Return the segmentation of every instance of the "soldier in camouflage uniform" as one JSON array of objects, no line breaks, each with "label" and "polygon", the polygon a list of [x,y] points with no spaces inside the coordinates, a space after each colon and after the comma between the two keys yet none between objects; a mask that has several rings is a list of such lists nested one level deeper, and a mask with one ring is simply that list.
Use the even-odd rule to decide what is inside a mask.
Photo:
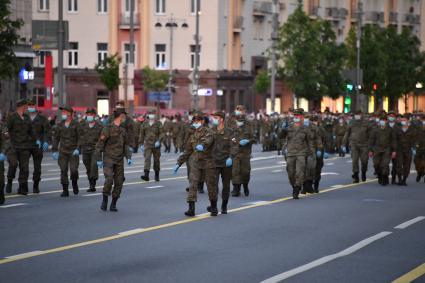
[{"label": "soldier in camouflage uniform", "polygon": [[[131,117],[127,114],[125,121],[121,126],[126,130],[128,142],[126,143],[131,147],[129,151],[135,152],[135,148],[137,147],[137,140],[138,136],[134,135],[136,134],[134,127],[135,127],[135,123]],[[116,109],[124,109],[125,112],[125,105],[124,101],[119,101],[116,105]],[[113,122],[113,118],[112,116],[109,122]]]},{"label": "soldier in camouflage uniform", "polygon": [[335,141],[336,146],[336,150],[338,153],[339,157],[343,157],[346,155],[345,154],[342,150],[343,143],[343,139],[346,131],[347,131],[347,124],[344,120],[344,119],[342,115],[338,117],[338,122],[334,125],[333,130],[333,137]]},{"label": "soldier in camouflage uniform", "polygon": [[184,214],[191,217],[195,216],[195,203],[197,200],[197,195],[198,185],[201,180],[201,176],[204,175],[207,186],[208,194],[210,202],[210,206],[211,216],[218,216],[217,203],[217,193],[216,166],[213,154],[214,144],[214,133],[210,128],[204,125],[204,114],[199,111],[193,112],[193,127],[195,130],[190,136],[186,144],[184,153],[179,156],[174,172],[176,173],[179,167],[184,163],[190,163],[190,187],[187,199],[190,208]]},{"label": "soldier in camouflage uniform", "polygon": [[272,124],[270,120],[268,115],[265,115],[262,121],[261,122],[261,133],[262,139],[261,137],[262,143],[262,150],[263,152],[271,150],[272,142]]},{"label": "soldier in camouflage uniform", "polygon": [[4,162],[6,159],[6,154],[8,151],[10,147],[10,142],[8,130],[3,124],[0,124],[0,177],[0,205],[3,205],[5,202],[5,196],[4,192],[5,184],[4,174],[5,174]]},{"label": "soldier in camouflage uniform", "polygon": [[108,203],[108,197],[112,194],[112,200],[110,210],[114,212],[118,211],[116,205],[122,191],[124,180],[124,158],[127,158],[127,164],[131,166],[133,163],[131,159],[131,151],[128,142],[127,134],[122,124],[125,124],[125,120],[128,119],[127,114],[124,108],[119,108],[114,111],[114,119],[108,126],[104,127],[100,136],[99,140],[96,145],[96,154],[97,164],[99,168],[103,168],[105,179],[103,190],[103,198],[101,206],[101,210],[106,211]]},{"label": "soldier in camouflage uniform", "polygon": [[310,139],[309,133],[303,122],[303,112],[300,108],[299,110],[294,110],[294,116],[293,123],[289,127],[289,128],[282,133],[285,140],[285,151],[287,163],[287,171],[289,180],[293,190],[293,198],[298,200],[300,191],[305,179],[306,160],[308,156],[308,154],[315,151],[313,144]]},{"label": "soldier in camouflage uniform", "polygon": [[225,126],[225,114],[222,112],[215,112],[211,118],[211,122],[213,127],[215,144],[214,142],[214,150],[213,148],[216,169],[217,187],[217,192],[219,191],[218,186],[221,175],[222,185],[222,203],[221,210],[222,214],[227,214],[227,207],[230,194],[230,185],[232,177],[232,166],[233,162],[231,154],[232,138],[233,132],[231,128]]},{"label": "soldier in camouflage uniform", "polygon": [[232,129],[233,133],[232,142],[231,154],[233,158],[232,176],[232,180],[233,186],[232,196],[236,197],[240,196],[241,186],[243,186],[245,196],[249,196],[250,193],[248,184],[249,185],[251,169],[251,161],[252,145],[255,141],[251,125],[246,121],[245,116],[239,114],[236,118],[236,122]]},{"label": "soldier in camouflage uniform", "polygon": [[174,119],[172,121],[171,129],[172,137],[172,141],[175,149],[175,153],[179,153],[178,152],[182,145],[181,145],[183,142],[181,138],[181,132],[183,128],[184,123],[182,122],[181,117],[180,115],[175,115]]},{"label": "soldier in camouflage uniform", "polygon": [[[141,126],[144,121],[144,117],[143,116],[139,116],[139,117],[133,119],[134,125],[134,135],[135,137],[139,137]],[[134,149],[134,153],[136,153],[138,152],[138,148],[137,145]]]},{"label": "soldier in camouflage uniform", "polygon": [[140,146],[141,152],[144,152],[145,163],[144,164],[144,174],[140,177],[145,181],[149,181],[149,176],[151,165],[151,160],[153,157],[153,167],[155,174],[155,181],[159,181],[160,164],[161,150],[161,143],[164,137],[163,132],[163,128],[161,122],[156,120],[155,112],[151,110],[148,114],[147,119],[142,125],[141,128],[138,142]]},{"label": "soldier in camouflage uniform", "polygon": [[37,112],[34,102],[28,100],[28,114],[30,118],[33,133],[32,138],[32,146],[30,150],[30,155],[32,156],[34,165],[33,178],[33,193],[40,193],[39,185],[41,178],[41,168],[43,156],[43,151],[47,151],[49,146],[49,142],[51,143],[50,129],[50,125],[48,119],[44,116]]},{"label": "soldier in camouflage uniform", "polygon": [[414,148],[417,142],[416,136],[417,132],[414,128],[409,125],[409,120],[408,114],[402,117],[400,123],[400,127],[392,128],[395,133],[395,138],[397,146],[396,153],[396,160],[397,160],[393,166],[396,165],[396,170],[399,182],[398,181],[398,185],[407,186],[407,179],[410,173],[411,164],[412,160],[412,148]]},{"label": "soldier in camouflage uniform", "polygon": [[418,121],[420,121],[422,125],[418,126],[415,130],[416,132],[415,145],[412,149],[412,153],[414,157],[415,168],[417,172],[416,182],[420,182],[422,177],[425,176],[425,115],[422,115],[421,120]]},{"label": "soldier in camouflage uniform", "polygon": [[165,117],[165,120],[163,126],[163,130],[164,136],[163,143],[165,147],[165,153],[170,153],[171,151],[172,133],[172,129],[173,125],[171,120],[167,117]]},{"label": "soldier in camouflage uniform", "polygon": [[16,112],[10,115],[7,119],[7,126],[11,142],[11,148],[8,152],[7,158],[9,163],[9,167],[7,176],[8,180],[6,190],[7,193],[11,193],[13,180],[15,177],[17,168],[19,164],[19,176],[18,180],[19,184],[18,194],[27,195],[28,191],[29,161],[31,149],[35,144],[34,138],[34,134],[29,116],[27,114],[27,100],[22,100],[17,103]]},{"label": "soldier in camouflage uniform", "polygon": [[95,120],[96,113],[96,109],[88,109],[86,112],[86,119],[82,121],[79,128],[79,132],[80,146],[82,154],[83,162],[85,166],[89,183],[89,188],[87,192],[96,192],[96,182],[98,178],[98,167],[96,163],[95,148],[100,136],[103,126]]},{"label": "soldier in camouflage uniform", "polygon": [[324,165],[324,159],[328,159],[329,155],[325,150],[324,152],[324,148],[326,148],[326,130],[320,125],[318,116],[315,116],[311,117],[311,123],[315,125],[317,127],[319,136],[320,142],[323,146],[322,145],[321,153],[316,152],[316,165],[314,179],[313,183],[314,187],[314,191],[315,193],[319,193],[319,188],[321,177],[322,170]]},{"label": "soldier in camouflage uniform", "polygon": [[68,186],[69,188],[68,170],[70,170],[70,178],[72,182],[73,192],[76,196],[79,192],[78,183],[79,176],[78,171],[80,150],[79,127],[79,122],[73,118],[73,110],[70,106],[60,107],[62,112],[61,121],[57,126],[55,130],[55,134],[53,138],[52,155],[55,160],[57,160],[61,171],[61,182],[63,190],[61,197],[68,197],[69,195]]}]

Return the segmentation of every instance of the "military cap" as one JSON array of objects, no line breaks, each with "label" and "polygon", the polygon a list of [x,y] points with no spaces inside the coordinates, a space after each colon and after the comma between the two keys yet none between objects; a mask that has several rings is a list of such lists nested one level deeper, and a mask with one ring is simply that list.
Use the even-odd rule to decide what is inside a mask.
[{"label": "military cap", "polygon": [[387,115],[386,114],[382,114],[378,117],[382,120],[387,120]]},{"label": "military cap", "polygon": [[89,108],[86,110],[86,114],[92,114],[96,115],[97,113],[95,109],[93,108]]},{"label": "military cap", "polygon": [[196,109],[192,108],[188,110],[188,115],[192,115],[195,111],[196,113]]},{"label": "military cap", "polygon": [[246,109],[244,105],[237,105],[236,108],[236,110],[243,111],[247,110]]},{"label": "military cap", "polygon": [[388,116],[396,116],[396,113],[393,111],[389,111],[388,114]]},{"label": "military cap", "polygon": [[359,115],[363,113],[362,112],[361,110],[357,110],[355,113],[355,115]]},{"label": "military cap", "polygon": [[125,108],[125,102],[122,100],[121,100],[116,103],[116,107],[117,109],[120,108]]},{"label": "military cap", "polygon": [[310,121],[315,122],[319,120],[319,117],[317,115],[313,115],[310,117]]},{"label": "military cap", "polygon": [[35,104],[33,100],[28,99],[27,101],[27,105],[35,106]]},{"label": "military cap", "polygon": [[114,116],[115,118],[120,116],[122,114],[127,114],[126,110],[123,108],[116,108],[114,111]]},{"label": "military cap", "polygon": [[225,119],[225,113],[221,111],[217,111],[211,116],[215,116],[220,117],[224,119]]},{"label": "military cap", "polygon": [[68,106],[63,106],[58,108],[61,110],[64,110],[70,113],[73,113],[74,111],[72,107]]},{"label": "military cap", "polygon": [[147,114],[156,114],[156,111],[153,109],[149,109],[151,110],[148,110]]},{"label": "military cap", "polygon": [[297,109],[294,110],[294,115],[304,115],[304,110],[301,108]]},{"label": "military cap", "polygon": [[192,114],[192,120],[203,120],[204,118],[204,113],[200,111],[194,111]]},{"label": "military cap", "polygon": [[28,103],[29,102],[25,99],[24,99],[17,101],[17,107],[21,107],[27,105]]}]

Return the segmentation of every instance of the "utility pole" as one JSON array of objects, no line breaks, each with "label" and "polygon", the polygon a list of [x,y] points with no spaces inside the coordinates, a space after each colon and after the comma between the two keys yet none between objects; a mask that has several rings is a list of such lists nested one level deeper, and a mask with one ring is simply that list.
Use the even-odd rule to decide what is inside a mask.
[{"label": "utility pole", "polygon": [[199,28],[200,4],[200,0],[196,0],[196,24],[195,45],[195,56],[194,63],[195,63],[193,75],[193,106],[197,111],[199,108],[199,98],[198,94],[199,84],[199,59],[200,49],[199,42],[200,44],[199,37],[199,32],[200,34]]},{"label": "utility pole", "polygon": [[276,74],[276,48],[278,36],[278,24],[279,26],[278,19],[279,15],[278,10],[278,4],[279,6],[278,0],[273,0],[273,5],[272,26],[272,32],[271,36],[272,44],[271,65],[272,63],[271,70],[271,89],[270,87],[271,93],[271,113],[275,112],[276,90],[275,84]]},{"label": "utility pole", "polygon": [[173,108],[173,95],[172,91],[173,75],[173,53],[174,33],[174,28],[178,26],[177,25],[174,19],[172,14],[167,24],[170,30],[170,49],[169,68],[168,91],[170,96],[169,110]]},{"label": "utility pole", "polygon": [[[130,45],[129,60],[130,64],[136,65],[135,64],[134,47],[134,13],[135,5],[134,0],[130,0]],[[128,64],[126,64],[125,71],[125,77],[126,81],[125,86],[125,101],[129,108],[129,112],[132,116],[134,112],[134,95],[129,101],[128,98]],[[134,68],[131,69],[134,70]]]},{"label": "utility pole", "polygon": [[362,110],[364,104],[363,102],[363,98],[360,98],[360,86],[362,82],[360,80],[361,75],[360,62],[361,40],[362,26],[363,4],[360,0],[358,3],[357,20],[356,44],[356,53],[357,51],[356,58],[356,83],[355,87],[356,91],[356,99],[352,99],[355,103],[354,107],[353,107],[355,111],[360,109]]},{"label": "utility pole", "polygon": [[65,102],[66,104],[66,99],[64,91],[63,78],[63,62],[64,40],[64,34],[63,13],[63,0],[59,0],[58,21],[58,85],[59,103],[59,107],[64,106]]}]

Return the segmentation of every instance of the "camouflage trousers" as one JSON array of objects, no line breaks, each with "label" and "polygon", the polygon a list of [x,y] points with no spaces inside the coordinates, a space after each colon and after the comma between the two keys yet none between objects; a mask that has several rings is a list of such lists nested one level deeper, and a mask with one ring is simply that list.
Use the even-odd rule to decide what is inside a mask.
[{"label": "camouflage trousers", "polygon": [[152,149],[151,148],[147,149],[145,147],[144,156],[145,159],[144,164],[144,170],[148,170],[149,171],[151,167],[151,160],[153,157],[153,167],[154,171],[160,171],[160,161],[161,153],[160,148]]},{"label": "camouflage trousers", "polygon": [[7,178],[12,180],[14,179],[16,175],[16,171],[19,165],[19,175],[18,180],[19,184],[27,183],[28,182],[29,172],[29,166],[30,150],[28,149],[10,149],[7,155],[7,158],[9,165],[7,176]]},{"label": "camouflage trousers", "polygon": [[320,182],[321,178],[322,169],[324,165],[324,160],[323,156],[319,158],[316,158],[316,163],[315,174],[314,181]]},{"label": "camouflage trousers", "polygon": [[169,149],[171,149],[171,143],[172,139],[171,135],[165,135],[163,142],[163,146],[164,145],[166,150]]},{"label": "camouflage trousers", "polygon": [[64,185],[68,186],[69,184],[68,173],[68,169],[70,172],[70,179],[73,181],[77,181],[79,177],[78,171],[79,163],[79,156],[75,156],[70,153],[66,153],[60,152],[59,155],[58,163],[61,171],[61,184]]},{"label": "camouflage trousers", "polygon": [[300,155],[302,156],[288,156],[287,159],[287,166],[286,168],[289,180],[292,187],[300,187],[303,185],[305,177],[306,160],[306,156]]},{"label": "camouflage trousers", "polygon": [[206,182],[209,199],[211,201],[217,201],[217,187],[216,168],[207,168],[201,169],[191,165],[190,170],[189,183],[190,183],[188,196],[187,197],[187,202],[197,202],[197,197],[198,187],[201,182],[204,181]]},{"label": "camouflage trousers", "polygon": [[108,196],[112,194],[112,198],[119,198],[121,194],[123,186],[124,180],[124,158],[118,162],[114,161],[107,157],[104,157],[104,166],[103,170],[105,179],[103,190],[103,194]]},{"label": "camouflage trousers", "polygon": [[250,180],[251,167],[250,160],[250,156],[245,156],[241,157],[236,157],[233,159],[232,174],[232,181],[233,185],[246,184],[248,184]]},{"label": "camouflage trousers", "polygon": [[410,173],[412,158],[412,154],[410,150],[409,148],[407,152],[400,151],[398,152],[397,153],[396,159],[397,175],[401,176],[408,177]]},{"label": "camouflage trousers", "polygon": [[353,174],[354,173],[359,173],[359,162],[360,160],[362,172],[366,172],[368,167],[368,150],[367,146],[360,146],[354,145],[352,146],[351,147],[352,167]]},{"label": "camouflage trousers", "polygon": [[230,195],[230,187],[232,176],[232,168],[230,167],[217,167],[216,170],[216,175],[217,181],[216,179],[217,189],[217,194],[219,191],[219,184],[220,178],[221,176],[222,186],[222,199],[224,200],[228,200]]},{"label": "camouflage trousers", "polygon": [[421,154],[418,154],[416,155],[414,160],[415,166],[415,168],[418,174],[422,176],[425,175],[425,153]]},{"label": "camouflage trousers", "polygon": [[389,165],[391,158],[391,154],[389,150],[385,150],[387,151],[375,153],[373,158],[373,162],[375,170],[375,172],[379,174],[384,176],[388,176],[389,174]]},{"label": "camouflage trousers", "polygon": [[34,168],[33,173],[33,181],[35,182],[39,182],[41,179],[41,170],[43,155],[43,150],[38,148],[33,148],[31,149],[30,150],[30,155],[31,157],[32,155]]},{"label": "camouflage trousers", "polygon": [[305,181],[312,181],[315,179],[316,169],[317,160],[315,155],[311,156],[309,157],[311,158],[307,158],[306,164]]},{"label": "camouflage trousers", "polygon": [[85,166],[87,174],[88,179],[91,180],[97,180],[98,178],[98,171],[97,160],[95,154],[95,152],[86,152],[88,153],[83,153],[83,163]]}]

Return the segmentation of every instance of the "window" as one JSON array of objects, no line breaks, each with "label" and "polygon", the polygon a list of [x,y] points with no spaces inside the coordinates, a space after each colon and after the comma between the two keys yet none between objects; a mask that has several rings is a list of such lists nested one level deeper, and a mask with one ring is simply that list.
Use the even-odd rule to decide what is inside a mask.
[{"label": "window", "polygon": [[126,14],[129,14],[130,13],[130,9],[131,7],[130,8],[131,1],[133,2],[134,9],[135,13],[137,10],[137,6],[136,8],[137,1],[133,0],[124,0],[122,3],[124,4],[124,5],[123,9]]},{"label": "window", "polygon": [[100,13],[107,13],[108,11],[108,0],[98,0],[97,3],[97,12]]},{"label": "window", "polygon": [[[131,63],[130,60],[130,45],[131,44],[127,43],[125,44],[124,45],[124,54],[125,62],[126,64]],[[135,61],[136,55],[135,50],[136,50],[134,45],[133,44],[134,56],[134,60],[133,64]]]},{"label": "window", "polygon": [[68,12],[69,12],[73,13],[78,12],[78,0],[68,0]]},{"label": "window", "polygon": [[[191,69],[194,69],[195,67],[195,61],[196,49],[196,45],[190,45],[190,55],[191,65]],[[200,57],[201,47],[199,44],[199,52],[197,60],[198,66],[199,68],[200,64]]]},{"label": "window", "polygon": [[198,2],[199,3],[199,7],[198,11],[201,11],[201,7],[200,2],[202,1],[198,0],[190,0],[191,2],[191,14],[196,14],[197,6]]},{"label": "window", "polygon": [[68,66],[71,67],[77,67],[78,65],[78,50],[79,46],[78,42],[69,42],[68,59]]},{"label": "window", "polygon": [[156,44],[155,47],[155,65],[157,69],[165,69],[166,67],[166,45],[164,44]]},{"label": "window", "polygon": [[44,67],[45,65],[45,59],[47,55],[51,55],[51,52],[49,51],[40,51],[38,57],[39,63],[39,67]]},{"label": "window", "polygon": [[108,44],[106,43],[97,43],[97,50],[98,64],[100,65],[106,58],[108,54]]},{"label": "window", "polygon": [[39,10],[42,11],[49,11],[49,0],[39,0]]},{"label": "window", "polygon": [[166,5],[165,7],[165,1],[167,0],[156,0],[156,6],[155,13],[158,14],[165,14],[166,8],[165,10]]}]

